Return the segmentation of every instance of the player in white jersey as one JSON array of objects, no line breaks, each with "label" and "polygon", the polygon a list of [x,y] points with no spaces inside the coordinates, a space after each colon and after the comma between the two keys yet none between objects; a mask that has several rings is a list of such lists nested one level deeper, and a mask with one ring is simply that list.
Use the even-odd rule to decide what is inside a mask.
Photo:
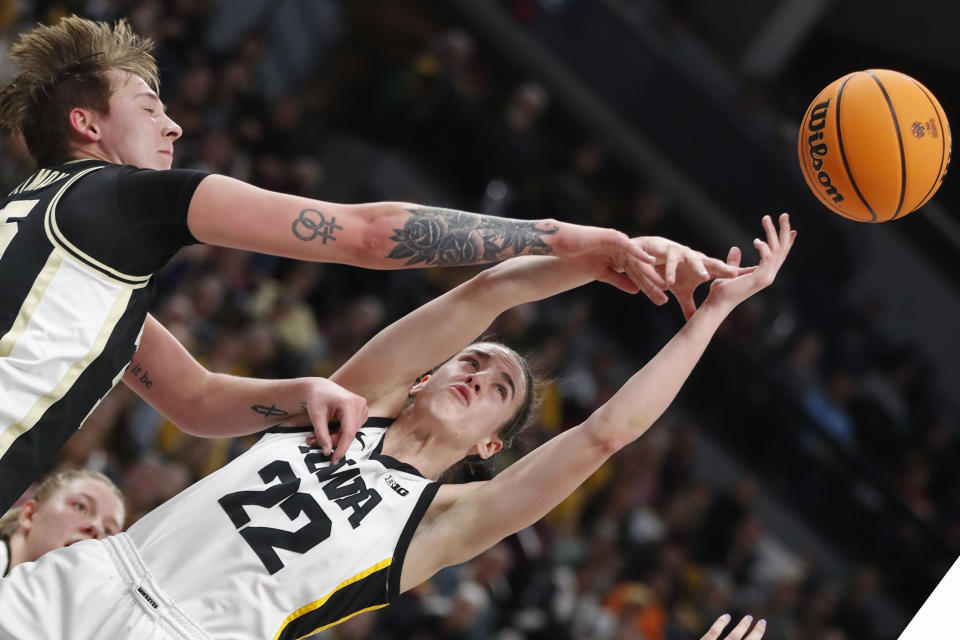
[{"label": "player in white jersey", "polygon": [[7,575],[11,569],[21,563],[34,561],[49,551],[88,539],[100,539],[123,530],[125,511],[122,493],[106,475],[89,469],[72,469],[52,474],[39,483],[32,497],[16,508],[10,510],[0,518],[0,577]]},{"label": "player in white jersey", "polygon": [[[296,427],[276,427],[246,453],[139,520],[128,532],[99,541],[82,542],[15,569],[0,585],[0,637],[33,638],[40,623],[46,636],[77,640],[98,637],[254,639],[300,638],[362,611],[388,604],[399,594],[431,578],[439,569],[469,560],[512,533],[531,525],[569,495],[611,455],[643,434],[672,401],[723,319],[741,302],[771,283],[786,257],[795,237],[785,213],[778,228],[765,216],[766,241],[754,240],[760,255],[759,267],[741,276],[716,281],[704,302],[670,342],[585,422],[542,445],[490,481],[440,485],[435,480],[457,461],[473,456],[487,460],[507,443],[529,415],[534,388],[524,359],[504,345],[468,342],[511,306],[545,298],[590,281],[579,269],[549,257],[521,257],[491,268],[382,330],[330,378],[366,399],[372,416],[337,465]],[[740,623],[733,637],[742,638],[750,623]],[[731,249],[729,263],[739,265],[739,250]],[[760,638],[764,625],[757,625],[747,638]]]},{"label": "player in white jersey", "polygon": [[[0,398],[0,512],[12,505],[106,394],[121,379],[181,429],[202,436],[227,436],[260,431],[281,415],[308,414],[326,450],[334,447],[325,422],[336,415],[343,426],[334,457],[338,460],[367,413],[363,400],[321,379],[253,380],[212,373],[197,363],[168,331],[148,314],[154,275],[182,246],[199,242],[304,260],[333,262],[378,269],[475,264],[526,254],[550,254],[579,264],[596,277],[635,292],[639,287],[658,304],[666,301],[678,263],[700,277],[698,281],[735,274],[722,263],[660,238],[634,243],[617,231],[548,220],[514,220],[426,206],[392,202],[344,205],[267,191],[228,177],[171,168],[174,144],[182,132],[160,101],[158,74],[149,39],[140,38],[123,22],[113,26],[71,16],[52,26],[40,26],[22,35],[9,54],[21,70],[0,93],[0,127],[20,133],[39,168],[0,203]],[[680,295],[689,309],[693,297]]]}]

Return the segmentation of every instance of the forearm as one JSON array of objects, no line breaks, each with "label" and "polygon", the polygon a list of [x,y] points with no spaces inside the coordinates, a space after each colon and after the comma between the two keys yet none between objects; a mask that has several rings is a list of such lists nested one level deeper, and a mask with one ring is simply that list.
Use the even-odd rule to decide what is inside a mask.
[{"label": "forearm", "polygon": [[575,226],[548,219],[531,221],[504,218],[424,205],[392,202],[361,205],[351,205],[352,210],[368,224],[368,230],[364,235],[368,239],[373,260],[381,258],[385,261],[380,268],[431,266],[453,266],[495,262],[520,255],[551,255],[557,243],[569,242]]},{"label": "forearm", "polygon": [[309,378],[290,380],[269,380],[247,379],[210,372],[193,358],[179,342],[156,319],[148,315],[138,349],[124,375],[123,381],[155,409],[185,432],[208,436],[232,436],[249,434],[303,412],[300,402]]},{"label": "forearm", "polygon": [[193,394],[194,400],[188,410],[177,412],[177,416],[169,416],[181,430],[194,435],[209,437],[234,437],[258,432],[279,422],[303,415],[304,424],[310,423],[306,413],[307,390],[310,378],[271,380],[245,378],[223,374],[208,373],[203,382]]},{"label": "forearm", "polygon": [[697,363],[718,328],[729,312],[729,308],[704,304],[664,347],[641,369],[635,374],[601,407],[589,418],[590,427],[596,430],[598,437],[608,442],[610,450],[618,450],[641,436],[663,413],[672,402]]},{"label": "forearm", "polygon": [[224,176],[211,175],[202,181],[191,200],[187,223],[194,236],[202,242],[312,261],[336,262],[377,269],[395,269],[409,267],[465,265],[497,261],[517,255],[549,254],[579,249],[579,227],[550,220],[529,221],[508,219],[422,205],[394,202],[344,205],[264,190]]},{"label": "forearm", "polygon": [[463,286],[471,290],[465,302],[478,310],[482,307],[494,317],[511,308],[526,303],[542,300],[592,282],[594,278],[569,263],[548,256],[531,256],[512,259],[493,266],[480,274]]}]

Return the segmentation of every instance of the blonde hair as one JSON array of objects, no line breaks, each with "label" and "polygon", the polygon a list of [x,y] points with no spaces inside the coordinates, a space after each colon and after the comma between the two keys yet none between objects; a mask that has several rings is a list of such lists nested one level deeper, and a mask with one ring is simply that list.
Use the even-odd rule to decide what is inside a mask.
[{"label": "blonde hair", "polygon": [[91,108],[105,114],[109,112],[109,97],[116,87],[112,86],[106,72],[112,70],[126,71],[141,78],[155,91],[159,91],[159,80],[156,62],[150,52],[154,46],[152,40],[136,35],[124,19],[112,26],[105,22],[96,22],[75,16],[62,18],[56,25],[40,25],[21,35],[10,51],[10,58],[19,65],[20,71],[0,93],[0,127],[23,135],[30,153],[41,166],[55,164],[69,160],[68,130],[69,126],[67,115],[75,107]]},{"label": "blonde hair", "polygon": [[[100,472],[89,469],[72,469],[48,476],[38,487],[32,499],[39,504],[43,503],[58,491],[76,480],[83,479],[90,479],[98,481],[111,488],[117,497],[123,500],[123,494],[110,478]],[[0,518],[0,540],[9,539],[19,527],[19,515],[21,508],[17,507],[10,510]]]}]

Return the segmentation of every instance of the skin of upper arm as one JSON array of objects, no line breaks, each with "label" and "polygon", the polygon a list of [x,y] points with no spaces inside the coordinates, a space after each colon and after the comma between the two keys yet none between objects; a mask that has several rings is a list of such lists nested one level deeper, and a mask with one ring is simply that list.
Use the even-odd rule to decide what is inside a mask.
[{"label": "skin of upper arm", "polygon": [[[298,259],[370,266],[364,263],[379,251],[386,255],[386,248],[376,248],[367,235],[366,215],[360,215],[361,209],[354,205],[334,204],[266,190],[223,175],[209,175],[200,182],[190,202],[187,219],[189,230],[199,241],[209,244],[260,252]],[[380,268],[400,267],[384,261]]]},{"label": "skin of upper arm", "polygon": [[160,412],[179,424],[177,417],[184,414],[183,409],[191,404],[191,395],[200,388],[206,371],[186,350],[173,335],[149,314],[146,319],[140,343],[123,377],[124,383]]},{"label": "skin of upper arm", "polygon": [[416,532],[409,548],[401,580],[409,588],[427,579],[441,568],[469,560],[506,537],[536,522],[572,493],[616,451],[616,444],[604,438],[603,418],[595,414],[584,423],[557,436],[518,461],[489,481],[442,487]]},{"label": "skin of upper arm", "polygon": [[500,310],[488,302],[490,295],[486,283],[489,277],[488,272],[483,272],[472,279],[424,305],[379,332],[331,376],[331,380],[367,398],[371,412],[395,416],[405,404],[410,388],[420,376],[464,347],[490,324]]}]

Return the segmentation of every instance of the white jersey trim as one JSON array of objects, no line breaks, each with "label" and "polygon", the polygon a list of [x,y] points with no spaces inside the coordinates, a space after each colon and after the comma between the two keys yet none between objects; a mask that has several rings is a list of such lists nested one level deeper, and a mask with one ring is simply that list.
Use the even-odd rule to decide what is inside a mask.
[{"label": "white jersey trim", "polygon": [[0,339],[0,394],[4,401],[0,406],[0,456],[4,455],[14,441],[34,426],[51,406],[63,397],[92,362],[101,355],[114,329],[126,310],[132,293],[132,288],[86,277],[85,268],[64,255],[50,270],[48,283],[30,293],[14,325],[15,329]]},{"label": "white jersey trim", "polygon": [[123,273],[97,260],[81,250],[64,237],[56,222],[56,207],[60,199],[69,187],[79,179],[89,173],[103,168],[103,166],[95,166],[78,173],[63,185],[51,200],[45,213],[45,227],[48,238],[52,244],[90,266],[102,275],[125,285],[140,288],[147,284],[152,275],[136,276]]}]

